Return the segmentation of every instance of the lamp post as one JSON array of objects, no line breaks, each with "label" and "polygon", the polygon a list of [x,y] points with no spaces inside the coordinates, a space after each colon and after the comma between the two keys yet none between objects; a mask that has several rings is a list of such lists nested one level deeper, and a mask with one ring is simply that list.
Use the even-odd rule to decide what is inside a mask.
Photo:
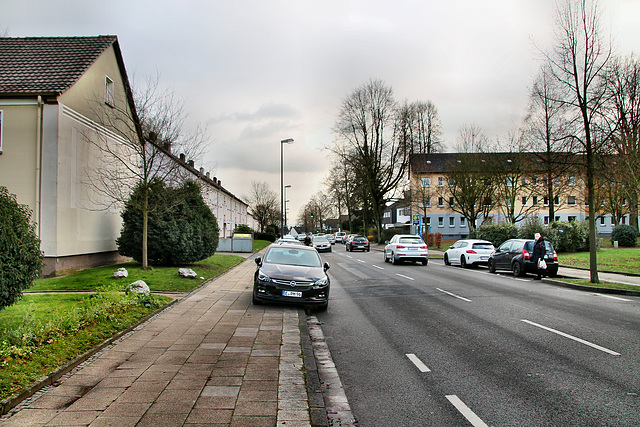
[{"label": "lamp post", "polygon": [[285,235],[284,234],[284,222],[283,218],[284,214],[284,197],[283,193],[284,189],[283,170],[283,144],[289,144],[294,142],[293,138],[288,138],[281,141],[281,184],[280,188],[281,198],[281,228],[281,236]]},{"label": "lamp post", "polygon": [[286,194],[286,190],[287,188],[291,188],[291,185],[287,185],[285,186],[284,187],[284,227],[285,231],[288,230],[287,225],[287,202],[289,202],[289,200],[287,200]]}]

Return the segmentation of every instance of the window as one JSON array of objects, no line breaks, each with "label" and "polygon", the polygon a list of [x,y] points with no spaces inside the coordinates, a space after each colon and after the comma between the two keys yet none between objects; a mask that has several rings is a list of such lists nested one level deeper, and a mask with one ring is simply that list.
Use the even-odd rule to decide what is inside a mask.
[{"label": "window", "polygon": [[460,223],[461,227],[465,227],[466,225],[466,218],[463,216],[461,216],[460,219]]},{"label": "window", "polygon": [[511,177],[507,177],[506,180],[506,186],[508,187],[512,187],[513,185],[513,178]]},{"label": "window", "polygon": [[547,225],[549,224],[549,216],[544,216],[544,224]]},{"label": "window", "polygon": [[431,218],[427,216],[426,218],[425,216],[425,224],[428,228],[429,227],[431,223],[430,219]]},{"label": "window", "polygon": [[425,208],[431,207],[431,198],[429,197],[423,199],[423,207],[427,207]]},{"label": "window", "polygon": [[626,225],[626,218],[624,215],[621,219],[621,223],[622,225]]},{"label": "window", "polygon": [[555,222],[559,222],[561,220],[560,216],[555,216]]},{"label": "window", "polygon": [[484,206],[491,206],[492,204],[492,199],[489,197],[488,197],[484,199]]},{"label": "window", "polygon": [[455,225],[455,217],[449,217],[449,225],[450,227],[454,227]]},{"label": "window", "polygon": [[571,222],[575,222],[576,220],[576,216],[568,216],[568,221]]},{"label": "window", "polygon": [[536,177],[532,177],[532,184],[533,186],[537,186],[538,184],[538,178]]},{"label": "window", "polygon": [[544,197],[544,206],[549,206],[549,199],[548,197]]},{"label": "window", "polygon": [[533,206],[537,206],[538,204],[538,198],[537,196],[533,196],[532,204]]},{"label": "window", "polygon": [[444,225],[444,217],[438,217],[438,225],[439,227],[443,227]]},{"label": "window", "polygon": [[391,216],[391,212],[389,211],[385,211],[383,215],[384,218],[390,218]]},{"label": "window", "polygon": [[521,179],[522,185],[525,186],[529,183],[528,182],[527,177],[523,176]]},{"label": "window", "polygon": [[568,196],[568,205],[571,206],[576,206],[577,203],[576,198],[575,196]]},{"label": "window", "polygon": [[422,187],[430,187],[431,185],[431,178],[429,177],[422,177],[421,180]]},{"label": "window", "polygon": [[454,183],[454,179],[453,178],[449,178],[448,181],[448,183],[449,187],[453,187],[455,182]]},{"label": "window", "polygon": [[110,106],[114,106],[114,82],[107,76],[105,76],[105,103]]},{"label": "window", "polygon": [[438,200],[438,205],[439,207],[443,207],[444,205],[444,199],[443,197],[439,197]]},{"label": "window", "polygon": [[575,186],[576,184],[576,180],[575,176],[571,176],[569,177],[568,178],[568,182],[567,182],[569,186]]},{"label": "window", "polygon": [[614,225],[615,225],[614,217],[612,215],[611,217],[611,224]]},{"label": "window", "polygon": [[528,202],[527,197],[522,197],[522,206],[528,206]]},{"label": "window", "polygon": [[601,225],[605,225],[605,217],[600,217],[600,223]]},{"label": "window", "polygon": [[505,204],[507,207],[511,207],[512,205],[511,199],[509,198],[507,199],[505,199]]},{"label": "window", "polygon": [[449,200],[449,205],[452,209],[454,206],[454,197],[450,197]]},{"label": "window", "polygon": [[560,198],[559,196],[555,196],[554,199],[554,205],[558,206],[559,204],[560,206]]},{"label": "window", "polygon": [[442,177],[438,177],[438,186],[441,187],[444,185],[444,178]]}]

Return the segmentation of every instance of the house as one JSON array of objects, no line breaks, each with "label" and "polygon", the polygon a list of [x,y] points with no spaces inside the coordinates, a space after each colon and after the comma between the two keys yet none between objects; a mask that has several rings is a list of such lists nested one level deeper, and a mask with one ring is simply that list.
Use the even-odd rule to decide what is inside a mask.
[{"label": "house", "polygon": [[119,109],[127,112],[126,117],[136,117],[132,94],[119,45],[116,35],[92,37],[46,37],[0,38],[0,184],[16,195],[19,203],[27,205],[32,211],[45,257],[44,275],[81,266],[101,264],[118,260],[115,238],[119,233],[121,222],[119,212],[112,209],[104,209],[97,194],[93,194],[87,183],[92,177],[92,165],[97,154],[94,145],[87,142],[88,135],[100,133],[102,138],[117,141],[128,128],[133,140],[141,136],[137,119],[117,131],[100,125],[99,115],[105,110]]},{"label": "house", "polygon": [[385,208],[383,215],[382,225],[384,229],[391,228],[401,228],[410,226],[412,217],[411,210],[411,201],[407,198],[394,202]]},{"label": "house", "polygon": [[[472,204],[479,213],[475,223],[476,227],[486,223],[507,223],[507,214],[517,218],[517,223],[523,223],[526,218],[533,218],[546,225],[553,221],[581,221],[587,219],[590,211],[586,198],[586,189],[580,173],[574,166],[561,170],[555,168],[555,175],[551,179],[554,189],[552,198],[547,196],[548,181],[540,161],[540,153],[433,153],[413,155],[410,161],[410,181],[412,196],[411,214],[423,215],[425,229],[433,233],[441,232],[445,239],[463,238],[470,234],[467,219],[460,211],[461,199],[455,190],[457,184],[453,178],[455,168],[461,168],[459,172],[460,182],[467,178],[471,187],[485,185],[490,189]],[[597,211],[597,233],[602,236],[609,236],[616,223],[610,213],[603,211],[605,204],[604,198]],[[554,209],[554,219],[549,219],[549,206],[552,202]],[[628,214],[621,217],[620,222],[627,225],[630,218]],[[466,161],[469,168],[466,177],[463,168]]]}]

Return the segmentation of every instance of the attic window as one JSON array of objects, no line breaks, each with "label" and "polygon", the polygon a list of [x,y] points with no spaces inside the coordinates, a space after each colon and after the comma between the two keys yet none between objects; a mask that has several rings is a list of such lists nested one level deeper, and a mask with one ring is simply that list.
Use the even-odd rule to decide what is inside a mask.
[{"label": "attic window", "polygon": [[105,76],[105,103],[110,106],[114,107],[114,82],[107,76]]}]

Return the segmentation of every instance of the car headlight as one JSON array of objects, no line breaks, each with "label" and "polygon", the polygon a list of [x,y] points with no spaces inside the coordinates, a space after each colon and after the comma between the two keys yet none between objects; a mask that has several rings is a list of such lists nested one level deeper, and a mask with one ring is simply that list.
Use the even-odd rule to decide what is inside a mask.
[{"label": "car headlight", "polygon": [[271,278],[262,272],[260,271],[258,275],[258,280],[260,281],[267,282],[271,282]]},{"label": "car headlight", "polygon": [[327,286],[329,282],[327,277],[320,279],[315,282],[314,283],[313,288],[315,289],[322,288]]}]

